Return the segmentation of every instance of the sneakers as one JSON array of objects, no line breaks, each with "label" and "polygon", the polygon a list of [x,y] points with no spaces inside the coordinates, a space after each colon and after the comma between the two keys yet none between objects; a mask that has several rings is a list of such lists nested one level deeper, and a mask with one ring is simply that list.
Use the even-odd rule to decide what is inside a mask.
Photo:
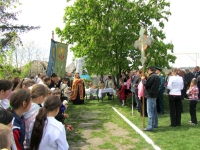
[{"label": "sneakers", "polygon": [[192,125],[199,125],[197,124],[196,124],[191,121],[189,121],[189,124]]},{"label": "sneakers", "polygon": [[144,128],[141,130],[146,131],[154,131],[152,129]]},{"label": "sneakers", "polygon": [[124,106],[124,100],[122,100],[122,106]]}]

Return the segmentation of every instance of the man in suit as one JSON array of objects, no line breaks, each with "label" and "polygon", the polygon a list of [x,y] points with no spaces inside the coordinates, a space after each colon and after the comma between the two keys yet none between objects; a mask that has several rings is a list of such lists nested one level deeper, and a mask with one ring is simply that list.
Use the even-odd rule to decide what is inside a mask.
[{"label": "man in suit", "polygon": [[163,98],[164,88],[165,79],[163,75],[161,74],[162,68],[158,67],[156,67],[156,73],[158,76],[160,80],[160,83],[158,91],[159,91],[157,99],[157,112],[161,114],[164,114],[164,102]]}]

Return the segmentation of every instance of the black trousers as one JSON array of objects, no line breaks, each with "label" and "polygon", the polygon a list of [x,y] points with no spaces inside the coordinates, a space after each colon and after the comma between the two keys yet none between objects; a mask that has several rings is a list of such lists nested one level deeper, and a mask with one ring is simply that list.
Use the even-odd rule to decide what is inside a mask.
[{"label": "black trousers", "polygon": [[[138,112],[140,112],[140,115],[143,116],[143,112],[142,109],[143,111],[142,107],[143,103],[142,104],[142,99],[138,101]],[[148,99],[144,98],[144,103],[145,101],[144,106],[144,116],[147,117],[148,117],[147,112],[147,100]]]},{"label": "black trousers", "polygon": [[180,126],[181,124],[181,108],[182,104],[181,95],[179,96],[169,95],[169,102],[170,114],[171,126]]},{"label": "black trousers", "polygon": [[157,112],[163,114],[164,112],[164,102],[163,97],[164,89],[162,90],[160,90],[158,96],[156,100],[157,110]]},{"label": "black trousers", "polygon": [[189,106],[190,110],[189,108],[191,118],[191,122],[195,124],[197,124],[196,110],[197,100],[191,100],[190,103],[190,108]]},{"label": "black trousers", "polygon": [[200,81],[198,81],[197,86],[199,89],[199,93],[198,96],[200,100]]}]

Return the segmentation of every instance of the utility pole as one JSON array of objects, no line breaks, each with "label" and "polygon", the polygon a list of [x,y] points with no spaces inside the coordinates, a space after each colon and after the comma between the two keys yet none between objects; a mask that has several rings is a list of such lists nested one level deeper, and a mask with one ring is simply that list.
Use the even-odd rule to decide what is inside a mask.
[{"label": "utility pole", "polygon": [[[174,55],[186,55],[196,63],[196,66],[198,66],[198,60],[200,57],[199,53],[189,53],[185,52],[187,53],[174,53]],[[196,59],[193,58],[189,55],[191,54],[196,56]]]}]

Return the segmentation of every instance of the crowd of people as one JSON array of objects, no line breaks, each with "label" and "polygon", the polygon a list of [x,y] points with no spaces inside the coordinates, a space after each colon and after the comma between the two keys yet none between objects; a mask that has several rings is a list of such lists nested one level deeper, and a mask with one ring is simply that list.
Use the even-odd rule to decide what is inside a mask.
[{"label": "crowd of people", "polygon": [[[167,94],[169,99],[170,123],[171,127],[181,126],[181,113],[183,112],[182,101],[185,98],[190,100],[190,104],[189,108],[191,119],[189,122],[190,125],[197,125],[196,109],[197,101],[200,97],[200,71],[198,66],[196,66],[193,72],[190,72],[189,69],[182,70],[179,68],[173,68],[165,77],[162,73],[162,68],[158,67],[148,67],[146,76],[142,71],[138,70],[134,72],[127,72],[129,73],[122,72],[121,77],[119,80],[120,86],[118,87],[118,91],[116,95],[118,95],[123,107],[124,106],[124,102],[130,95],[130,93],[134,94],[134,97],[136,105],[136,109],[142,114],[142,97],[144,97],[144,109],[145,116],[148,116],[148,126],[142,130],[147,131],[152,131],[158,127],[158,113],[163,114],[165,113],[164,106],[163,94]],[[132,82],[127,82],[130,80]]]},{"label": "crowd of people", "polygon": [[[61,79],[54,73],[49,77],[40,73],[35,79],[29,79],[27,78],[21,79],[17,77],[12,80],[0,79],[0,149],[5,148],[14,150],[35,149],[59,149],[67,150],[69,147],[66,137],[66,130],[73,130],[72,125],[66,124],[65,119],[69,117],[67,111],[67,104],[70,100],[74,104],[84,104],[85,90],[84,80],[80,78],[79,73],[74,74],[73,82],[68,78]],[[170,73],[166,76],[162,75],[162,68],[158,67],[148,67],[146,76],[141,70],[133,71],[122,72],[118,87],[114,83],[111,76],[108,76],[105,82],[101,77],[97,88],[113,88],[117,89],[116,95],[120,100],[122,106],[125,105],[127,97],[134,94],[135,104],[136,109],[142,114],[143,110],[148,118],[148,126],[142,130],[147,131],[152,131],[158,127],[158,113],[163,114],[165,113],[163,95],[166,92],[169,96],[170,122],[171,127],[181,126],[181,113],[183,112],[182,103],[183,98],[187,96],[190,101],[190,113],[191,119],[189,123],[192,125],[197,125],[196,109],[197,101],[199,97],[200,74],[199,67],[195,67],[193,74],[187,69],[184,71],[177,68],[172,69]],[[108,99],[110,99],[113,95],[107,92]],[[144,111],[142,105],[142,99],[144,96]]]},{"label": "crowd of people", "polygon": [[76,72],[72,85],[69,78],[65,78],[61,79],[54,73],[49,77],[41,73],[34,79],[29,79],[27,78],[21,79],[18,77],[14,78],[12,81],[4,79],[0,79],[0,145],[0,149],[5,148],[15,150],[31,150],[36,149],[40,150],[47,149],[56,150],[58,149],[63,150],[67,150],[69,147],[66,137],[66,130],[73,130],[73,127],[71,125],[67,124],[65,119],[70,118],[67,110],[67,105],[70,100],[75,104],[83,104],[85,95],[84,84],[83,80],[79,78],[79,74]]}]

